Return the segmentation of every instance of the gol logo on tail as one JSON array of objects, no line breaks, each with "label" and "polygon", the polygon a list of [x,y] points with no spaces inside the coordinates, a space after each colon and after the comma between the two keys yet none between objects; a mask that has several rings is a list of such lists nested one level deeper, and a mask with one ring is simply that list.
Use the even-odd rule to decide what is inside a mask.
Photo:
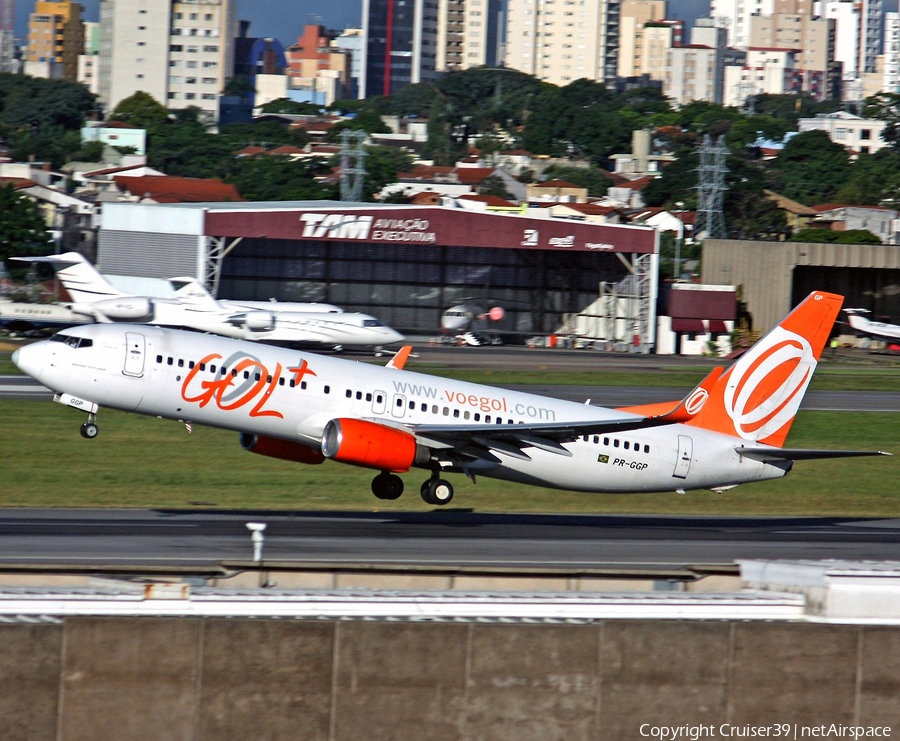
[{"label": "gol logo on tail", "polygon": [[804,337],[777,326],[770,334],[765,346],[752,348],[733,369],[724,394],[725,407],[738,435],[746,440],[760,440],[776,432],[794,417],[817,364],[809,343]]}]

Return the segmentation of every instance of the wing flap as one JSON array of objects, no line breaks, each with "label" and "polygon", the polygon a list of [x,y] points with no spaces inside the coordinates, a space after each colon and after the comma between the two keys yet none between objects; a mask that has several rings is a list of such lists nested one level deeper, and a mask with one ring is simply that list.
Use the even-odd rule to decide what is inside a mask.
[{"label": "wing flap", "polygon": [[740,456],[763,462],[772,461],[786,461],[807,460],[886,455],[892,455],[892,453],[881,451],[826,450],[825,449],[815,450],[772,448],[749,448],[736,445],[735,450]]}]

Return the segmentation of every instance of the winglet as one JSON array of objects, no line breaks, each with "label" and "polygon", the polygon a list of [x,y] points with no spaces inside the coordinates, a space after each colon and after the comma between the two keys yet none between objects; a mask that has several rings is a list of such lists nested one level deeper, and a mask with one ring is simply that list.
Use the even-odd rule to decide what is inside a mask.
[{"label": "winglet", "polygon": [[786,317],[737,360],[720,378],[703,409],[687,424],[747,440],[778,447],[783,445],[843,302],[842,296],[815,290]]},{"label": "winglet", "polygon": [[672,423],[684,423],[695,417],[701,410],[709,397],[712,390],[724,371],[724,367],[715,367],[681,402],[667,402],[619,408],[618,411],[630,412],[652,418],[664,419]]},{"label": "winglet", "polygon": [[406,345],[401,347],[386,365],[385,367],[401,370],[404,367],[413,347]]}]

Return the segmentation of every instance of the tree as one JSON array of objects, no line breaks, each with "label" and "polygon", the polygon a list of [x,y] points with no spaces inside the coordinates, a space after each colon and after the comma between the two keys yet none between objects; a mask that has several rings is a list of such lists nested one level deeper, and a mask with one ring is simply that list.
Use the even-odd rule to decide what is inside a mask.
[{"label": "tree", "polygon": [[244,198],[251,201],[319,200],[335,196],[335,191],[317,182],[313,168],[306,163],[294,161],[287,157],[271,156],[234,158],[231,171],[225,179],[236,187]]},{"label": "tree", "polygon": [[143,91],[138,91],[119,102],[109,117],[110,121],[120,121],[126,123],[134,128],[145,129],[149,132],[154,131],[166,123],[169,117],[169,113],[166,108],[149,94]]},{"label": "tree", "polygon": [[363,187],[365,201],[374,201],[376,194],[380,192],[385,185],[396,182],[398,173],[409,170],[412,164],[412,157],[401,150],[390,147],[380,146],[370,146],[365,148],[367,153],[365,160],[366,174]]},{"label": "tree", "polygon": [[513,200],[514,196],[507,188],[504,180],[500,177],[496,175],[491,175],[483,180],[478,186],[477,191],[480,195],[495,196],[508,200]]},{"label": "tree", "polygon": [[825,228],[807,228],[798,230],[788,241],[795,242],[808,242],[850,244],[880,244],[881,240],[878,236],[867,230],[855,229],[857,230],[835,231]]},{"label": "tree", "polygon": [[543,179],[548,180],[560,179],[588,189],[588,193],[593,196],[601,196],[606,194],[611,182],[610,177],[606,171],[596,167],[583,168],[552,166],[545,169],[542,175]]},{"label": "tree", "polygon": [[851,170],[849,156],[845,148],[831,141],[827,133],[821,130],[812,130],[797,134],[788,141],[775,160],[773,174],[776,185],[773,189],[787,197],[808,205],[812,205],[829,202],[847,179]]},{"label": "tree", "polygon": [[835,201],[839,203],[876,206],[886,202],[896,203],[900,193],[900,153],[889,147],[884,147],[874,154],[860,155],[851,165],[847,181],[840,187],[835,196]]},{"label": "tree", "polygon": [[72,154],[73,161],[92,162],[98,162],[102,160],[104,145],[101,141],[91,141],[83,144],[81,148]]},{"label": "tree", "polygon": [[698,178],[699,156],[695,150],[682,150],[676,159],[664,168],[660,177],[653,179],[642,191],[642,198],[648,206],[673,206],[678,202],[682,202],[689,208],[696,203],[696,194]]},{"label": "tree", "polygon": [[5,262],[10,257],[49,254],[52,250],[52,242],[46,228],[46,224],[36,203],[29,198],[17,192],[12,184],[0,186],[0,260]]},{"label": "tree", "polygon": [[319,115],[322,111],[322,107],[313,103],[296,101],[286,98],[280,98],[267,102],[261,106],[262,113],[277,114],[306,115]]},{"label": "tree", "polygon": [[370,134],[375,133],[390,133],[391,129],[383,122],[380,115],[371,109],[366,109],[357,114],[353,118],[342,121],[336,124],[330,128],[326,136],[327,141],[339,141],[341,132],[345,130],[362,130]]},{"label": "tree", "polygon": [[0,123],[7,124],[15,128],[30,127],[33,131],[44,130],[54,127],[60,127],[64,130],[75,130],[80,129],[88,112],[96,108],[96,97],[80,84],[57,80],[50,80],[14,74],[0,73]]}]

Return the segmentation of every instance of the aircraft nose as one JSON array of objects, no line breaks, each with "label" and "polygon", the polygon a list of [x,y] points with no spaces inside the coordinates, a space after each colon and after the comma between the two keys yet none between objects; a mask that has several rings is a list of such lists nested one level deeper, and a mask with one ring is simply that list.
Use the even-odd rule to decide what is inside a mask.
[{"label": "aircraft nose", "polygon": [[386,344],[390,344],[403,341],[405,338],[402,334],[391,328],[387,328],[386,334],[388,335],[384,342]]},{"label": "aircraft nose", "polygon": [[12,361],[21,371],[34,378],[38,378],[42,366],[41,357],[42,353],[33,345],[26,345],[15,350],[11,357]]}]

